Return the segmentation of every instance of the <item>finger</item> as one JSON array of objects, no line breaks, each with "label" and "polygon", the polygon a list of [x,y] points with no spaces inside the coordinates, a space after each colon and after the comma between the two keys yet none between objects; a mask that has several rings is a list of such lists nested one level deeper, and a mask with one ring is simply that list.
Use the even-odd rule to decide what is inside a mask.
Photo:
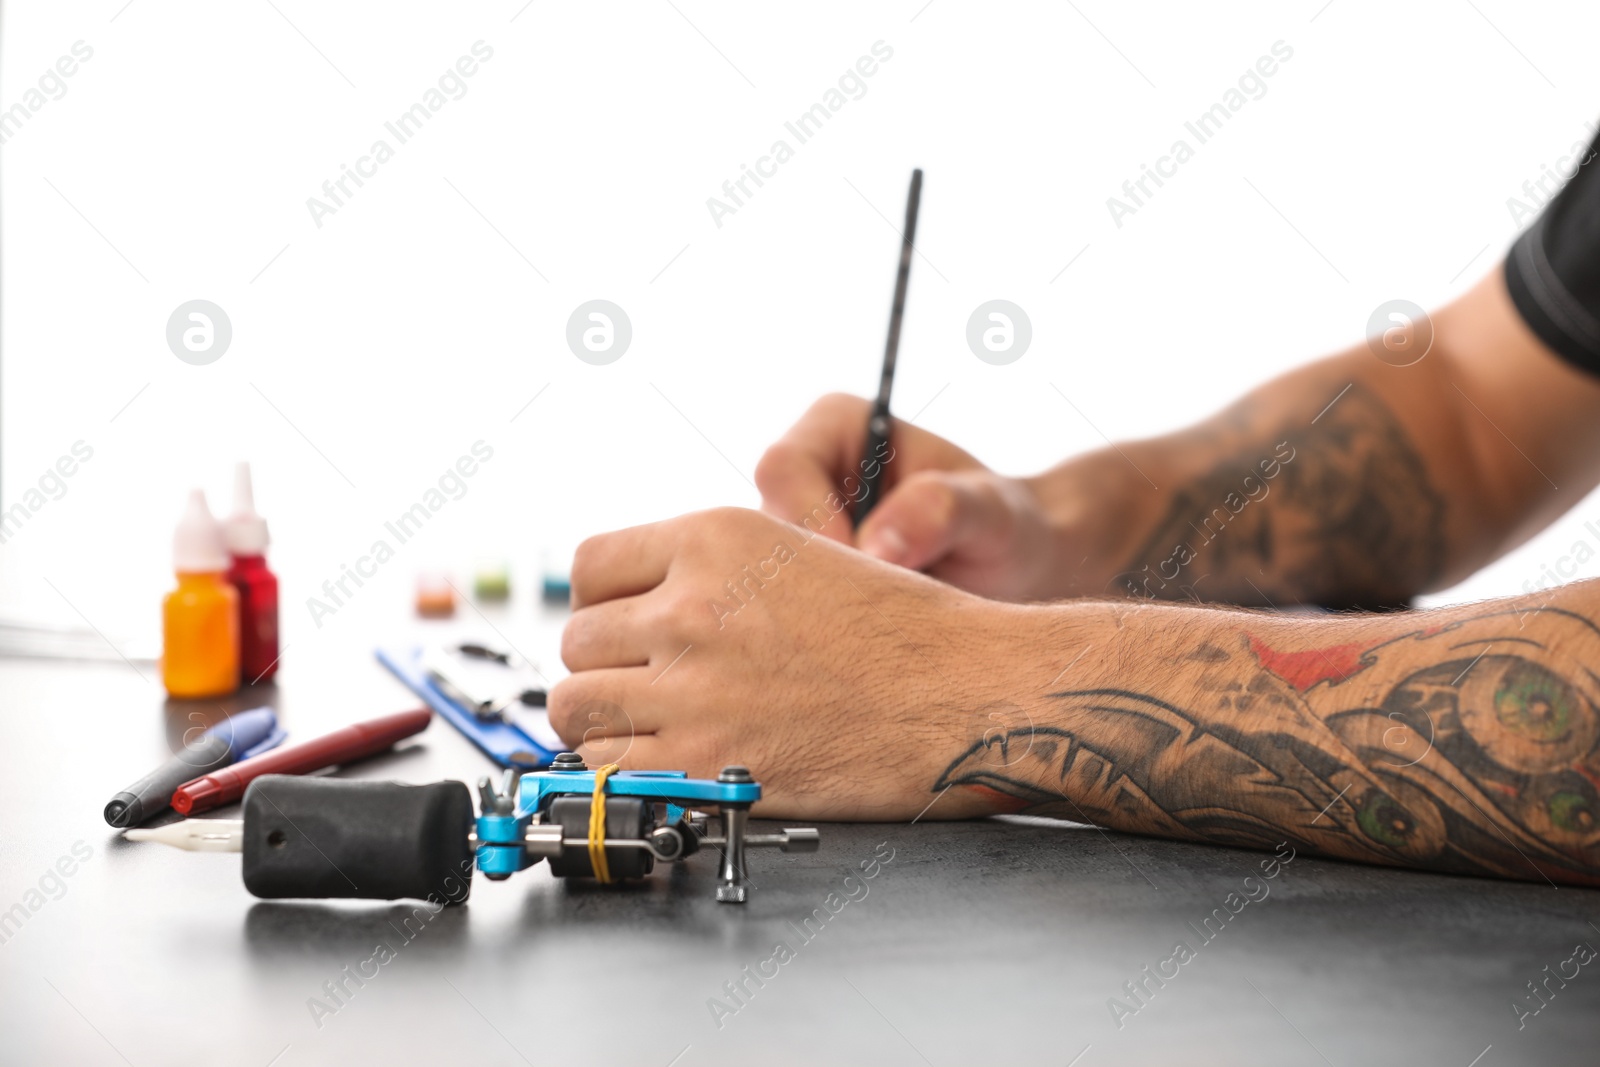
[{"label": "finger", "polygon": [[899,419],[893,422],[889,453],[881,457],[864,457],[870,403],[862,398],[832,393],[818,400],[765,454],[756,471],[756,482],[763,495],[763,510],[844,543],[852,542],[851,517],[843,512],[844,502],[860,498],[861,475],[869,470],[868,463],[881,466],[880,492],[886,492],[918,470],[982,470],[982,465],[967,452],[940,437]]},{"label": "finger", "polygon": [[815,456],[793,443],[781,441],[769,447],[756,468],[756,482],[762,494],[761,510],[782,520],[803,525],[809,530],[841,543],[849,543],[851,535],[851,524],[843,508],[836,512],[829,507],[829,496],[839,496],[834,489],[832,476],[819,465]]},{"label": "finger", "polygon": [[570,671],[579,672],[602,668],[646,666],[651,660],[651,649],[649,636],[640,621],[642,598],[634,596],[599,602],[579,609],[572,614],[563,630],[560,657]]},{"label": "finger", "polygon": [[926,471],[911,475],[882,500],[859,531],[858,544],[866,554],[912,569],[923,570],[944,558],[964,542],[1002,530],[1010,518],[1004,502],[984,477],[972,477],[963,472],[953,473]]},{"label": "finger", "polygon": [[616,598],[647,592],[663,581],[672,556],[674,540],[668,534],[666,523],[653,523],[595,536],[580,544],[574,557],[571,575],[571,601],[574,609]]},{"label": "finger", "polygon": [[674,763],[656,735],[637,734],[624,738],[598,738],[591,742],[581,744],[575,749],[591,769],[614,763],[624,770],[689,770]]},{"label": "finger", "polygon": [[871,407],[865,399],[835,393],[817,400],[795,424],[764,454],[756,470],[756,480],[763,497],[762,509],[789,522],[806,523],[834,540],[849,542],[849,521],[831,522],[834,514],[827,506],[828,497],[839,494],[838,487],[859,459],[866,437],[866,420]]},{"label": "finger", "polygon": [[703,728],[684,728],[680,725],[673,725],[658,733],[638,732],[629,739],[599,738],[579,749],[590,767],[616,761],[625,770],[665,770],[686,772],[690,777],[715,779],[723,767],[739,761],[738,751],[727,748],[723,738],[708,736]]},{"label": "finger", "polygon": [[605,738],[627,738],[639,733],[653,733],[660,726],[660,715],[642,696],[648,689],[650,672],[648,667],[628,667],[585,671],[569,675],[550,690],[546,701],[549,724],[570,749]]}]

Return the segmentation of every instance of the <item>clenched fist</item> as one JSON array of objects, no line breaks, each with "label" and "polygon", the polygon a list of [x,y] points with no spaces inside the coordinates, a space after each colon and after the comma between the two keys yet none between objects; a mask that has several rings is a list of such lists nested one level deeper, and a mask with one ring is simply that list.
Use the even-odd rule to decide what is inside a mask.
[{"label": "clenched fist", "polygon": [[[915,817],[933,801],[940,772],[997,723],[1025,717],[1011,691],[1032,640],[1022,615],[1037,610],[987,601],[758,512],[720,508],[594,537],[579,547],[572,572],[573,615],[565,630],[561,654],[572,674],[554,687],[549,703],[551,725],[593,766],[611,761],[633,769],[672,769],[712,778],[724,764],[747,764],[766,788],[758,814],[780,817],[899,819]],[[928,817],[969,816],[990,809],[982,793],[956,789]]]}]

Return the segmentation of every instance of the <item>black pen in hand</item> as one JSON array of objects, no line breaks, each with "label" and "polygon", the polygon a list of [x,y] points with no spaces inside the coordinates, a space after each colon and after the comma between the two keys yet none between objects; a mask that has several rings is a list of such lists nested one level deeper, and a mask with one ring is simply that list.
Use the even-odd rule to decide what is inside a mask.
[{"label": "black pen in hand", "polygon": [[868,420],[865,446],[859,472],[863,487],[853,512],[853,524],[858,529],[880,498],[880,486],[891,445],[892,420],[889,407],[915,235],[923,172],[916,168],[912,174],[906,209],[904,230],[885,352],[877,397]]}]

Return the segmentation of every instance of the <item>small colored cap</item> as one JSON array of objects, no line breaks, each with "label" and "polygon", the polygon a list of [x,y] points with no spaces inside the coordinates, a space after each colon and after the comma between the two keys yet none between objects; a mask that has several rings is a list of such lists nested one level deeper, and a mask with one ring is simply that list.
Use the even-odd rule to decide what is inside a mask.
[{"label": "small colored cap", "polygon": [[203,489],[196,488],[190,493],[185,511],[175,531],[173,557],[175,571],[182,573],[222,572],[228,569],[229,559],[221,528],[210,512]]},{"label": "small colored cap", "polygon": [[195,810],[197,804],[201,804],[199,810],[207,810],[211,805],[199,803],[221,792],[221,786],[210,777],[201,777],[181,786],[174,792],[171,802],[171,807],[180,814],[188,816]]},{"label": "small colored cap", "polygon": [[278,725],[274,710],[269,707],[262,707],[236,713],[210,727],[205,734],[212,736],[222,736],[228,743],[232,761],[243,760],[273,747],[283,739],[285,735]]},{"label": "small colored cap", "polygon": [[542,578],[541,593],[542,599],[551,602],[564,602],[571,598],[571,583],[569,574],[554,572],[547,572]]},{"label": "small colored cap", "polygon": [[248,462],[241,461],[235,465],[233,511],[224,525],[227,548],[233,555],[258,555],[264,552],[270,542],[266,520],[255,510],[251,472]]}]

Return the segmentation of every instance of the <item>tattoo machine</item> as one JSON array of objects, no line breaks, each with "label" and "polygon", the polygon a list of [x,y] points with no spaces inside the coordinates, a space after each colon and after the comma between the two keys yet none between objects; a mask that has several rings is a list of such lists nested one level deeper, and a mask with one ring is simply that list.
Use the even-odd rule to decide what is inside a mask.
[{"label": "tattoo machine", "polygon": [[[481,813],[474,818],[471,796],[462,782],[446,781],[423,785],[316,777],[266,775],[253,782],[243,798],[243,820],[192,819],[155,828],[127,831],[128,839],[157,841],[191,851],[241,851],[246,889],[260,898],[467,899],[473,866],[497,882],[547,859],[556,878],[591,878],[603,883],[646,877],[657,862],[683,861],[705,847],[720,850],[717,901],[742,904],[747,899],[746,850],[772,846],[786,852],[816,852],[821,840],[816,829],[786,829],[773,835],[747,832],[749,809],[761,797],[761,786],[743,766],[726,766],[716,779],[692,779],[673,771],[620,771],[613,764],[591,771],[576,753],[560,753],[547,771],[523,774],[508,768],[498,790],[487,776],[479,781]],[[713,828],[701,807],[716,807],[721,827]]]}]

